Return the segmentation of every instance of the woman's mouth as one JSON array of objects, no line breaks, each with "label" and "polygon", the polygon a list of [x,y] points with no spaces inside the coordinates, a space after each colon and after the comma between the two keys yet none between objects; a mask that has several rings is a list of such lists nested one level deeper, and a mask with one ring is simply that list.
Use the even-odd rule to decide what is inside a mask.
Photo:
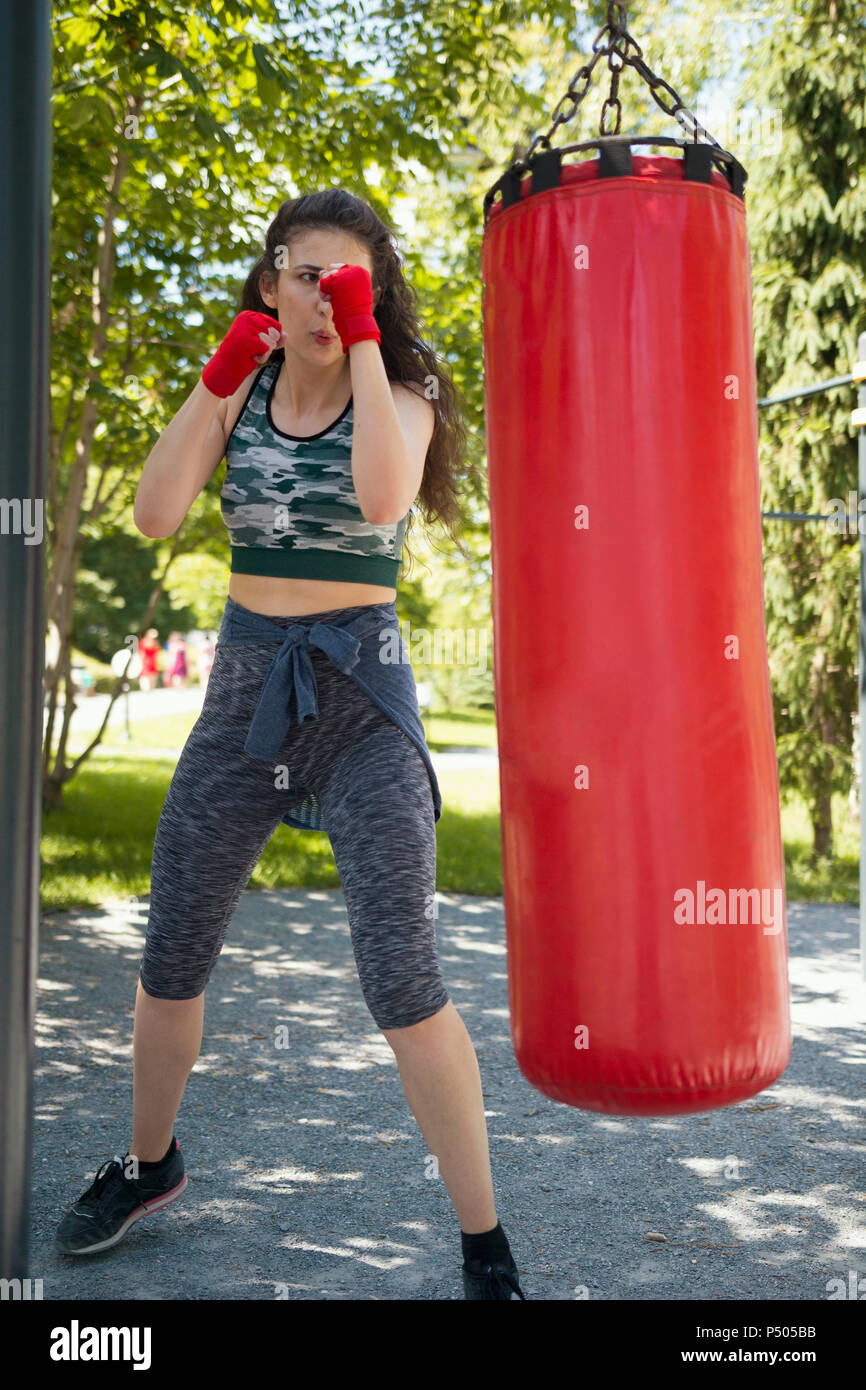
[{"label": "woman's mouth", "polygon": [[324,345],[335,341],[337,335],[320,332],[313,334],[315,340]]}]

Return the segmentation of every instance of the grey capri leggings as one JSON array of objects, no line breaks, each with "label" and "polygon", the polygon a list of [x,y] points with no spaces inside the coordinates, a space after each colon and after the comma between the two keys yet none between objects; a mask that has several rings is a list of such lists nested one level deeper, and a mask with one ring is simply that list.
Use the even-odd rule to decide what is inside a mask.
[{"label": "grey capri leggings", "polygon": [[[440,972],[435,939],[436,842],[433,800],[427,770],[414,744],[322,650],[311,649],[320,717],[291,724],[278,754],[294,787],[314,792],[321,804],[345,899],[354,955],[365,1002],[379,1029],[406,1028],[438,1012],[450,1000]],[[273,642],[217,647],[202,710],[181,753],[159,819],[153,850],[149,919],[139,978],[147,994],[163,999],[189,1000],[203,993],[223,947],[228,925],[255,865],[286,811],[285,791],[276,786],[273,763],[249,756],[243,746],[261,687],[276,652]],[[347,609],[270,619],[279,625],[330,620]]]}]

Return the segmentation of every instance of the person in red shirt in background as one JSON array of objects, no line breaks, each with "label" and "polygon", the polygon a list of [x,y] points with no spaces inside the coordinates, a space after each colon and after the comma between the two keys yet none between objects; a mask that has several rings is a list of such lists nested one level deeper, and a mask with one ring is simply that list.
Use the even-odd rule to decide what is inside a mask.
[{"label": "person in red shirt in background", "polygon": [[145,690],[151,690],[155,688],[158,678],[158,656],[161,649],[158,639],[158,630],[151,627],[139,641],[138,650],[142,665],[139,677],[140,689]]}]

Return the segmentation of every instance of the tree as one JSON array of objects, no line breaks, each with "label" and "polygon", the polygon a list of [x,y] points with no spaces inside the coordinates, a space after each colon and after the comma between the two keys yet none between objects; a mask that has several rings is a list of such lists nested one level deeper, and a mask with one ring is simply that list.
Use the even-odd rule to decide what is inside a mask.
[{"label": "tree", "polygon": [[[671,5],[647,1],[628,7],[628,27],[650,68],[673,85],[689,109],[747,168],[746,204],[752,261],[754,333],[759,396],[845,374],[856,357],[858,334],[864,330],[866,191],[859,173],[866,158],[866,22],[857,0],[766,0],[741,12],[710,0]],[[764,527],[764,582],[770,666],[781,790],[800,792],[810,809],[816,857],[832,846],[831,793],[848,791],[852,778],[852,715],[857,706],[858,543],[856,534],[845,536],[811,522],[792,526],[770,521]],[[763,509],[828,513],[832,499],[845,499],[857,481],[857,447],[848,422],[854,394],[849,389],[778,407],[761,416],[760,455]],[[581,62],[573,50],[572,18],[552,5],[543,24],[524,23],[519,38],[522,62],[540,68],[546,80],[535,101],[518,85],[509,106],[511,148],[523,154],[531,136],[549,127],[549,114]],[[662,114],[637,76],[626,68],[618,89],[623,109],[622,132],[684,133]],[[609,84],[608,68],[600,62],[579,111],[554,136],[555,147],[597,136],[599,108]],[[580,52],[586,61],[607,7],[601,4],[581,23]],[[713,88],[718,124],[699,105],[707,90]],[[480,242],[466,247],[466,267],[478,265]],[[487,187],[509,160],[491,172],[480,165]],[[483,127],[472,134],[476,144],[487,150]]]},{"label": "tree", "polygon": [[[866,107],[862,77],[866,66],[866,29],[862,6],[849,0],[790,0],[772,28],[757,42],[745,91],[757,111],[777,112],[773,140],[760,141],[753,155],[747,194],[753,261],[756,348],[760,394],[767,395],[848,373],[855,359],[866,294],[866,193],[860,173],[866,159]],[[859,547],[857,535],[839,535],[824,523],[769,523],[765,527],[765,595],[781,787],[800,791],[811,811],[814,858],[832,849],[831,793],[851,788],[852,714],[857,705]],[[828,514],[832,499],[845,499],[858,482],[857,447],[848,419],[855,400],[849,388],[770,408],[762,418],[761,458],[765,509]]]},{"label": "tree", "polygon": [[[130,513],[143,459],[193,386],[204,362],[224,334],[235,308],[240,272],[258,254],[262,230],[284,198],[298,191],[290,170],[303,170],[303,187],[344,185],[384,213],[403,185],[410,163],[442,169],[458,118],[459,90],[469,90],[478,104],[509,40],[493,20],[516,17],[516,4],[477,5],[462,13],[440,0],[409,5],[393,0],[370,12],[357,2],[335,6],[287,0],[279,10],[265,0],[221,0],[130,4],[107,0],[96,10],[78,0],[55,8],[52,415],[47,507],[46,622],[60,637],[44,673],[49,719],[42,753],[45,806],[58,805],[64,786],[100,740],[106,723],[79,759],[68,765],[65,749],[74,704],[70,671],[77,575],[83,544],[123,528],[135,535]],[[213,487],[173,536],[152,546],[155,568],[150,590],[125,626],[146,631],[176,557],[214,545],[222,530]],[[350,54],[363,41],[363,60]]]}]

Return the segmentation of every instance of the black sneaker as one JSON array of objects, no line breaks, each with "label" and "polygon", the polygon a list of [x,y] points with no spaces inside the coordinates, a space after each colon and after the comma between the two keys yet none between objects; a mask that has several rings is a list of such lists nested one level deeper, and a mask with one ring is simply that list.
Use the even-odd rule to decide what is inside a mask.
[{"label": "black sneaker", "polygon": [[518,1271],[513,1259],[509,1254],[507,1261],[484,1261],[478,1260],[464,1261],[462,1268],[462,1276],[464,1288],[464,1298],[474,1300],[526,1300],[526,1296],[520,1288],[518,1280]]},{"label": "black sneaker", "polygon": [[124,1162],[127,1156],[115,1156],[100,1167],[91,1185],[64,1216],[57,1229],[55,1243],[58,1252],[64,1254],[85,1254],[101,1252],[117,1244],[139,1219],[166,1206],[179,1198],[187,1184],[182,1157],[176,1139],[173,1139],[173,1153],[161,1168],[141,1172],[137,1179],[125,1176]]}]

